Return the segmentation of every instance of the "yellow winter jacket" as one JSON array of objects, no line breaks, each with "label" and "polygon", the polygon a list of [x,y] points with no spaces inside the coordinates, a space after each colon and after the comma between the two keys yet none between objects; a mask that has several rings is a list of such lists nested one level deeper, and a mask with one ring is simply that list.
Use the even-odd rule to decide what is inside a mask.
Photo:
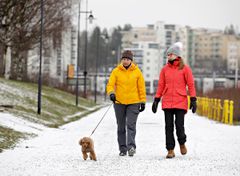
[{"label": "yellow winter jacket", "polygon": [[142,74],[138,66],[133,63],[132,63],[130,67],[126,70],[122,64],[121,64],[116,67],[112,72],[109,79],[107,86],[107,92],[109,96],[111,93],[115,93],[117,102],[115,103],[128,104],[133,104],[137,103],[146,102],[146,97],[145,82]]}]

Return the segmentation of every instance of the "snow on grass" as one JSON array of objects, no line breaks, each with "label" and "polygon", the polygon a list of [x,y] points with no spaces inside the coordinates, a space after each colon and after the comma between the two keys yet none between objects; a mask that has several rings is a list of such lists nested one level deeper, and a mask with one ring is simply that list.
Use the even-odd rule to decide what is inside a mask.
[{"label": "snow on grass", "polygon": [[[24,118],[32,122],[41,124],[46,126],[57,127],[77,118],[80,118],[83,113],[83,115],[89,112],[89,109],[92,110],[96,109],[94,102],[79,97],[79,102],[80,102],[79,106],[75,106],[75,95],[56,89],[44,86],[43,85],[42,92],[41,111],[41,115],[37,115],[37,84],[27,83],[17,81],[7,80],[0,78],[0,105],[11,105],[15,106],[11,109],[7,109],[8,112],[16,116]],[[71,115],[78,113],[78,116]]]},{"label": "snow on grass", "polygon": [[[15,84],[17,83],[13,82],[0,81],[0,94],[2,98],[0,100],[0,104],[9,104],[14,105],[18,103],[21,103],[22,99],[20,98],[28,97],[34,99],[36,99],[36,94],[34,92],[30,91],[27,91],[23,89],[25,88],[18,86],[21,84]],[[2,78],[1,80],[3,80]]]},{"label": "snow on grass", "polygon": [[35,123],[25,120],[20,117],[16,117],[11,114],[7,113],[1,113],[0,111],[0,124],[3,126],[5,126],[12,129],[16,131],[30,133],[34,133],[36,134],[45,129],[46,129],[46,127],[40,124]]},{"label": "snow on grass", "polygon": [[148,176],[171,175],[194,176],[198,175],[211,176],[239,175],[240,169],[237,163],[240,161],[240,154],[239,150],[240,142],[240,127],[221,124],[193,114],[189,111],[185,119],[185,125],[187,137],[187,141],[186,145],[188,149],[188,154],[184,156],[180,155],[179,146],[176,141],[175,153],[176,157],[173,159],[165,159],[167,152],[165,148],[164,119],[164,115],[160,108],[156,114],[151,113],[151,104],[146,104],[146,110],[139,115],[137,126],[137,133],[136,137],[137,151],[136,155],[132,157],[127,156],[123,157],[118,156],[117,134],[115,114],[113,108],[109,110],[102,122],[96,130],[92,137],[95,143],[95,148],[98,160],[96,162],[89,160],[82,160],[81,148],[77,142],[84,136],[89,136],[100,120],[108,107],[106,107],[79,120],[60,127],[59,129],[44,129],[42,133],[37,137],[33,139],[24,141],[13,150],[4,151],[0,156],[0,172],[2,176],[11,175],[11,176],[26,175],[33,175],[40,176],[44,175],[53,176],[58,175],[75,176],[106,176]]}]

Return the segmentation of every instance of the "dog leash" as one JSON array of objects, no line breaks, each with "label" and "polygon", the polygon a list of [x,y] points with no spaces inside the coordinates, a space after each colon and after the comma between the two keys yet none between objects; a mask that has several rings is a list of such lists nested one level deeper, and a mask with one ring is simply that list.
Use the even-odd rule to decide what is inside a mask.
[{"label": "dog leash", "polygon": [[92,135],[95,131],[105,116],[113,104],[112,102],[106,111],[97,125],[94,129],[89,137],[92,136]]},{"label": "dog leash", "polygon": [[[101,122],[102,121],[109,110],[114,103],[113,104],[112,102],[106,111],[97,125],[94,129],[89,137],[93,136],[92,135],[95,131]],[[117,99],[115,102],[119,102],[120,105],[121,103],[121,101],[120,103]]]}]

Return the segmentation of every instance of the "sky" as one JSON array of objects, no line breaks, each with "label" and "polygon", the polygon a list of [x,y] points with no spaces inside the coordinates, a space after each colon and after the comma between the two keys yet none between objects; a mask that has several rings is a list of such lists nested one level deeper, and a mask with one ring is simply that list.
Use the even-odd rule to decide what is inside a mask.
[{"label": "sky", "polygon": [[102,28],[104,27],[108,28],[119,26],[117,25],[123,26],[128,23],[135,27],[143,27],[149,24],[153,24],[157,21],[163,21],[168,24],[173,24],[186,25],[194,27],[203,27],[223,30],[226,26],[232,24],[240,29],[240,0],[82,0],[81,7],[83,11],[86,7],[86,1],[88,1],[88,10],[92,10],[93,14],[96,19],[94,23]]}]

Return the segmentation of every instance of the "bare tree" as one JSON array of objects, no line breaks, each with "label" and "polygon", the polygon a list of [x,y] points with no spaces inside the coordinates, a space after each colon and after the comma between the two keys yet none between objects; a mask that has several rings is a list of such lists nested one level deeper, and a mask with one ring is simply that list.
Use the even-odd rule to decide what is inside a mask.
[{"label": "bare tree", "polygon": [[[36,46],[39,41],[40,31],[40,22],[41,18],[40,11],[41,0],[0,0],[0,42],[3,46],[4,50],[4,56],[6,56],[7,48],[11,48],[11,78],[16,79],[25,79],[27,74],[27,51],[32,48]],[[45,39],[50,37],[56,40],[60,38],[61,34],[65,27],[69,24],[70,20],[70,14],[71,0],[43,0],[44,4],[44,37]]]}]

